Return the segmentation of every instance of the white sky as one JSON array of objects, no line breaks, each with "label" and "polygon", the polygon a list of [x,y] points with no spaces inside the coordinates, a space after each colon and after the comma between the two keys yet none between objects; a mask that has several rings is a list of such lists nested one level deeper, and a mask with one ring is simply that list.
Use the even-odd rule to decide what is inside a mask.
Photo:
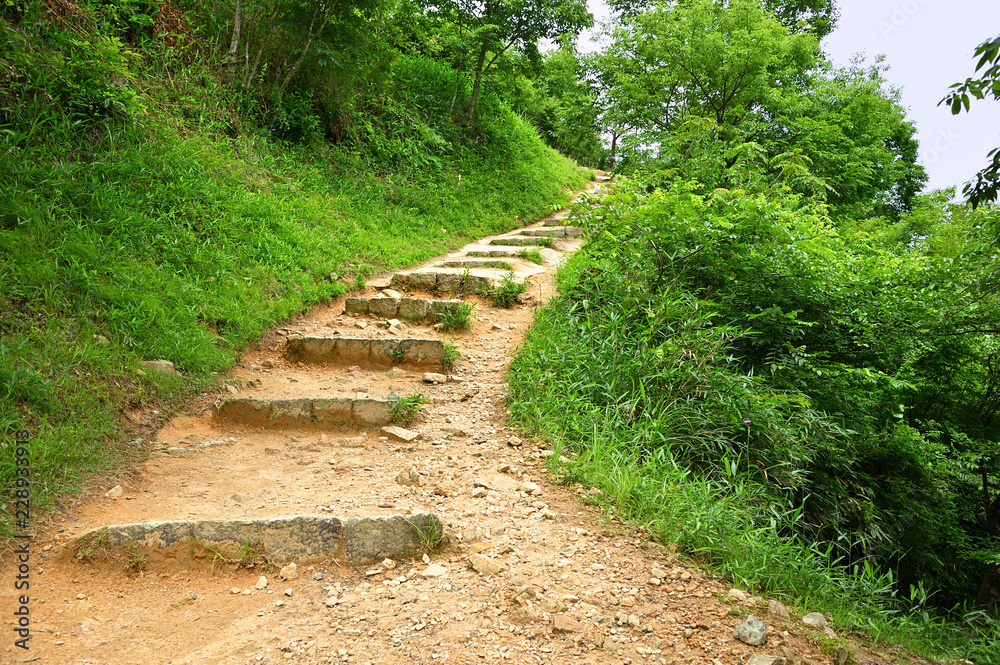
[{"label": "white sky", "polygon": [[[978,44],[1000,33],[1000,0],[836,0],[841,15],[836,30],[824,40],[823,48],[836,66],[848,65],[855,54],[862,53],[871,61],[879,54],[885,55],[889,70],[886,76],[891,84],[901,89],[902,103],[917,129],[921,147],[920,158],[929,175],[928,189],[960,186],[987,164],[987,152],[1000,145],[1000,103],[974,100],[969,113],[953,116],[948,108],[936,105],[948,92],[949,86],[974,74],[973,52]],[[603,0],[587,0],[596,21],[608,20],[609,12]],[[588,43],[589,35],[583,35],[578,44],[582,51],[596,50],[599,46]]]}]

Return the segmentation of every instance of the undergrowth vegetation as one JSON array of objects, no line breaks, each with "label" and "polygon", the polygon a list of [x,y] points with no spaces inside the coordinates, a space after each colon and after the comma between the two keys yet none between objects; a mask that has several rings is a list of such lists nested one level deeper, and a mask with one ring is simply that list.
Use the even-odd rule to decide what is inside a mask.
[{"label": "undergrowth vegetation", "polygon": [[[443,62],[372,42],[363,62],[325,61],[338,39],[371,40],[381,14],[351,7],[309,47],[247,20],[244,40],[263,60],[229,66],[231,7],[167,2],[93,3],[25,2],[0,5],[0,432],[6,442],[18,427],[30,428],[36,506],[79,487],[80,480],[140,456],[138,423],[153,423],[194,393],[212,388],[243,346],[283,319],[364,283],[368,275],[421,262],[483,235],[502,232],[542,215],[587,179],[576,165],[542,144],[536,133],[493,92],[482,92],[474,122],[454,122],[448,106],[470,94]],[[287,3],[283,31],[309,24],[308,3]],[[14,483],[13,455],[0,456],[0,486],[9,497]],[[139,361],[171,360],[182,375],[141,370]],[[9,532],[10,510],[3,510],[0,532]]]},{"label": "undergrowth vegetation", "polygon": [[997,321],[996,274],[988,231],[999,211],[972,212],[942,196],[926,197],[900,223],[836,230],[824,205],[779,188],[755,194],[719,189],[704,194],[696,184],[676,182],[658,188],[639,181],[623,185],[598,207],[579,206],[588,244],[559,273],[560,294],[540,315],[510,373],[512,417],[551,440],[567,481],[600,488],[610,505],[648,528],[655,537],[699,556],[736,583],[834,613],[838,625],[913,646],[929,655],[963,657],[978,663],[1000,663],[1000,625],[973,602],[998,554],[983,515],[983,478],[995,489],[995,400],[997,344],[989,321]]}]

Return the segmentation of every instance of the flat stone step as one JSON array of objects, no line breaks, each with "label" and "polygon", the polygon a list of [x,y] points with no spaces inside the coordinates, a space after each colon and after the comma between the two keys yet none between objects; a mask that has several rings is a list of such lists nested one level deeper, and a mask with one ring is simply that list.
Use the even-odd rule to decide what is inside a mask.
[{"label": "flat stone step", "polygon": [[442,262],[437,264],[440,267],[456,267],[461,268],[466,267],[473,268],[496,269],[506,271],[514,270],[514,266],[510,263],[505,261],[489,260],[463,259],[456,259]]},{"label": "flat stone step", "polygon": [[465,303],[460,300],[434,300],[406,297],[398,299],[383,297],[355,297],[346,299],[345,304],[344,314],[364,315],[369,314],[385,318],[392,318],[397,317],[408,321],[437,320],[439,315],[450,309],[454,310]]},{"label": "flat stone step", "polygon": [[391,422],[393,400],[355,397],[270,399],[248,397],[228,399],[219,406],[217,417],[220,421],[255,428],[308,427],[325,428],[357,425],[369,427],[384,426]]},{"label": "flat stone step", "polygon": [[494,238],[489,241],[489,244],[495,246],[518,246],[522,247],[531,246],[550,246],[552,241],[551,237],[536,237],[520,236],[518,237],[506,237]]},{"label": "flat stone step", "polygon": [[337,336],[323,337],[314,337],[309,336],[289,338],[287,349],[288,354],[293,360],[317,363],[336,363],[365,364],[380,367],[403,364],[417,366],[421,368],[442,368],[444,353],[444,342],[439,340],[376,338],[354,338]]},{"label": "flat stone step", "polygon": [[583,233],[583,228],[568,226],[554,226],[552,227],[531,228],[519,230],[519,235],[533,237],[551,237],[555,238],[572,237],[577,237]]},{"label": "flat stone step", "polygon": [[521,253],[525,250],[522,248],[507,247],[509,248],[486,249],[472,250],[466,252],[466,255],[472,257],[498,257],[521,258]]},{"label": "flat stone step", "polygon": [[392,277],[392,285],[404,288],[408,287],[448,293],[477,293],[493,287],[498,280],[487,276],[479,275],[464,275],[459,272],[439,272],[431,270],[421,270],[410,273],[397,274]]},{"label": "flat stone step", "polygon": [[162,561],[175,562],[178,558],[202,560],[208,565],[217,565],[218,556],[232,563],[249,562],[264,556],[272,564],[335,562],[349,566],[364,565],[390,558],[396,560],[410,559],[437,546],[442,538],[443,526],[436,516],[424,511],[408,515],[341,518],[322,515],[304,515],[250,519],[214,519],[165,521],[107,526],[92,530],[67,543],[63,548],[77,561],[87,562],[105,559],[133,568],[139,563],[145,568]]}]

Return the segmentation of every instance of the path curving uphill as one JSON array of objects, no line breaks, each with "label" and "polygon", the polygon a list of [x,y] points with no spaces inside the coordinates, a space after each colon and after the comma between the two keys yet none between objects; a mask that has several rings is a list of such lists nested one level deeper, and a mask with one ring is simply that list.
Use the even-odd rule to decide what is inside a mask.
[{"label": "path curving uphill", "polygon": [[[321,306],[248,348],[222,392],[196,401],[155,435],[151,459],[106,495],[55,517],[34,540],[30,651],[15,648],[13,638],[0,642],[0,662],[106,664],[171,663],[660,663],[826,663],[844,654],[825,653],[816,640],[831,639],[822,626],[805,626],[780,605],[732,592],[633,529],[606,517],[582,500],[591,490],[547,483],[544,449],[506,427],[506,370],[535,309],[552,295],[554,269],[582,243],[565,210],[521,230],[481,240],[419,268],[382,277],[363,293]],[[494,308],[481,294],[511,277],[530,286],[511,309]],[[758,647],[737,640],[733,632],[751,613],[765,623],[771,635]],[[462,303],[473,305],[470,328],[446,333],[436,323],[462,314]],[[417,393],[427,400],[414,420],[404,425],[392,421]],[[11,583],[0,588],[0,607],[14,607],[15,591]],[[866,653],[864,662],[891,662],[891,658]],[[9,558],[0,575],[14,579]]]}]

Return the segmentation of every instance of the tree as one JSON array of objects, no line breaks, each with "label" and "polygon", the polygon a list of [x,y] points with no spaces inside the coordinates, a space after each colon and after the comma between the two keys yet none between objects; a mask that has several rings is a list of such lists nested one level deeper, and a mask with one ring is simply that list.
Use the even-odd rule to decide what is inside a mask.
[{"label": "tree", "polygon": [[592,25],[593,17],[587,10],[585,0],[455,0],[445,1],[429,0],[425,6],[438,13],[454,16],[454,20],[469,26],[469,38],[473,51],[471,55],[474,62],[472,92],[466,115],[470,126],[475,118],[476,106],[484,78],[504,54],[513,49],[528,53],[537,53],[538,40],[555,38],[562,35],[576,36],[583,29]]},{"label": "tree", "polygon": [[818,58],[818,42],[813,35],[793,34],[756,0],[734,0],[726,5],[710,0],[693,0],[673,6],[659,5],[610,30],[612,41],[606,50],[589,61],[602,91],[601,103],[610,117],[607,127],[629,128],[631,144],[655,147],[668,138],[679,124],[692,116],[710,118],[718,128],[718,138],[727,144],[745,134],[746,124],[758,117],[778,90],[797,85]]},{"label": "tree", "polygon": [[[791,30],[797,32],[809,32],[821,39],[832,31],[839,15],[833,0],[764,0],[764,6],[773,12],[782,23]],[[623,19],[631,18],[647,10],[657,4],[678,4],[674,2],[666,3],[660,0],[608,0],[608,5]]]},{"label": "tree", "polygon": [[833,215],[839,221],[849,217],[855,219],[878,216],[894,221],[911,209],[927,178],[924,168],[917,163],[918,147],[913,124],[909,122],[899,99],[899,92],[888,85],[885,78],[885,65],[880,61],[867,68],[859,62],[842,69],[823,69],[812,74],[801,88],[779,97],[775,96],[768,112],[771,122],[761,124],[755,137],[773,156],[797,149],[810,160],[810,172],[829,185],[827,202],[834,206]]},{"label": "tree", "polygon": [[[967,78],[965,82],[953,84],[951,93],[938,104],[948,104],[955,115],[970,109],[970,96],[981,100],[990,96],[995,100],[1000,100],[1000,36],[980,44],[973,55],[980,58],[975,71],[983,70],[979,78]],[[976,175],[975,180],[967,183],[963,190],[970,204],[975,208],[982,204],[996,201],[1000,192],[1000,147],[988,153],[989,164]]]}]

